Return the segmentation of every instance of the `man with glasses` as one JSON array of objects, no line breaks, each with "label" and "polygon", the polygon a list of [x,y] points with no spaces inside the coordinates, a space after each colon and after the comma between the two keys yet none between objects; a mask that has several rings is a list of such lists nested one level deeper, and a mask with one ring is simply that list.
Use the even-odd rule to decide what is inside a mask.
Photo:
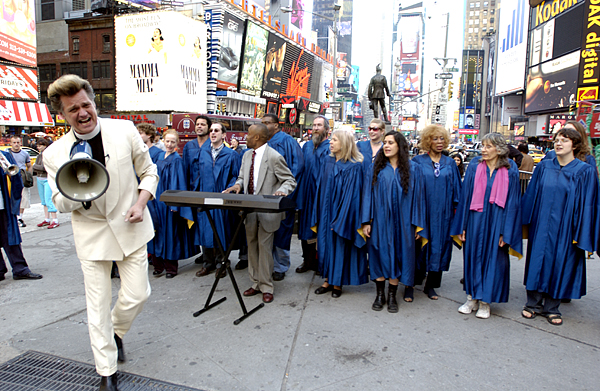
[{"label": "man with glasses", "polygon": [[357,143],[357,147],[364,157],[363,164],[363,172],[367,173],[374,161],[377,154],[383,145],[383,141],[385,134],[385,123],[379,119],[375,118],[371,122],[368,128],[368,133],[371,140],[360,141]]},{"label": "man with glasses", "polygon": [[[193,162],[199,171],[199,176],[191,190],[203,192],[220,192],[234,185],[239,173],[241,158],[239,154],[225,146],[224,142],[226,134],[226,130],[222,123],[216,122],[210,126],[210,143],[205,143],[199,150],[198,159]],[[216,269],[216,241],[205,211],[197,215],[196,237],[202,248],[204,262],[202,267],[196,274],[197,278],[206,276]],[[228,246],[231,236],[230,227],[234,226],[232,219],[233,215],[225,210],[212,210],[211,212],[222,246]]]},{"label": "man with glasses", "polygon": [[[268,142],[269,147],[273,148],[283,156],[287,165],[298,183],[304,170],[304,159],[301,148],[298,143],[293,137],[279,129],[279,119],[273,114],[266,114],[261,121],[267,128],[269,132],[270,138]],[[274,264],[273,281],[282,281],[285,277],[285,273],[289,270],[290,264],[290,248],[295,216],[295,211],[288,211],[285,218],[281,223],[280,227],[275,233],[273,251]],[[295,202],[297,199],[297,192],[295,190],[290,196]]]},{"label": "man with glasses", "polygon": [[311,229],[310,219],[316,197],[317,182],[322,168],[324,165],[324,161],[329,154],[329,142],[328,138],[330,127],[328,119],[323,116],[318,116],[313,120],[312,133],[312,139],[305,144],[302,149],[305,164],[304,173],[298,187],[297,203],[300,210],[299,219],[299,227],[298,236],[301,241],[304,262],[296,270],[297,273],[303,273],[311,270],[318,271],[318,266],[316,248],[316,235]]}]

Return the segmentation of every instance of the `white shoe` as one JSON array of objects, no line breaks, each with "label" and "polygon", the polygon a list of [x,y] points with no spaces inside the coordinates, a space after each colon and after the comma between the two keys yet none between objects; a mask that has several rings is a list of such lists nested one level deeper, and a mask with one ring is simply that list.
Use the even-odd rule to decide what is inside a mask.
[{"label": "white shoe", "polygon": [[479,301],[477,300],[473,300],[471,295],[467,295],[467,301],[463,305],[458,308],[458,312],[464,314],[470,314],[473,310],[477,310],[477,309],[479,305]]},{"label": "white shoe", "polygon": [[490,317],[491,313],[490,306],[489,304],[484,302],[480,302],[478,312],[477,310],[476,317],[483,319],[486,319]]}]

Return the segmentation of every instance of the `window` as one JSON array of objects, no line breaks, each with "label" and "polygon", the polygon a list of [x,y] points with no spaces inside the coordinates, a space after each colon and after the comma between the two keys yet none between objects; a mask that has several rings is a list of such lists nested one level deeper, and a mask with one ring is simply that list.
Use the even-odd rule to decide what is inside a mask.
[{"label": "window", "polygon": [[110,35],[103,35],[103,53],[109,53],[111,48],[110,41]]},{"label": "window", "polygon": [[110,60],[105,60],[107,61],[95,61],[92,63],[93,67],[93,78],[96,79],[109,79],[110,77],[110,71],[111,69],[110,64]]},{"label": "window", "polygon": [[481,31],[485,33],[487,30],[487,28],[483,27],[482,29],[483,30]]},{"label": "window", "polygon": [[488,1],[484,1],[483,4],[484,7],[488,7],[489,3]]},{"label": "window", "polygon": [[478,25],[480,21],[478,20],[480,19],[476,19],[474,23],[477,25]]},{"label": "window", "polygon": [[95,94],[95,99],[96,107],[105,111],[115,110],[115,94],[113,90],[98,90],[100,91],[95,91],[96,95]]},{"label": "window", "polygon": [[491,15],[494,15],[495,14],[495,10],[493,9],[491,9],[490,12]]},{"label": "window", "polygon": [[480,13],[480,11],[475,11],[475,16],[479,17]]},{"label": "window", "polygon": [[470,8],[474,8],[474,3],[470,3]]},{"label": "window", "polygon": [[473,28],[469,28],[469,32],[468,30],[469,33],[473,33]]},{"label": "window", "polygon": [[61,75],[68,74],[75,74],[79,76],[84,79],[87,79],[88,75],[87,68],[87,62],[75,62],[71,63],[61,63]]},{"label": "window", "polygon": [[41,19],[42,21],[47,20],[51,20],[55,19],[55,13],[54,0],[41,0]]},{"label": "window", "polygon": [[473,20],[469,20],[469,25],[473,25]]},{"label": "window", "polygon": [[72,3],[73,11],[76,11],[85,10],[85,0],[72,0]]},{"label": "window", "polygon": [[474,16],[474,11],[470,11],[469,14],[469,16],[472,16],[470,17]]},{"label": "window", "polygon": [[475,5],[476,8],[480,8],[480,4],[482,4],[480,2],[476,2]]},{"label": "window", "polygon": [[483,24],[487,24],[488,20],[487,19],[483,19],[482,22]]},{"label": "window", "polygon": [[488,12],[489,11],[485,10],[483,12],[484,17],[487,16]]},{"label": "window", "polygon": [[72,53],[75,54],[79,54],[79,37],[73,37],[72,40]]},{"label": "window", "polygon": [[493,24],[495,20],[495,18],[493,17],[491,18],[490,19],[490,23]]},{"label": "window", "polygon": [[474,28],[474,32],[477,33],[479,33],[479,28],[475,27],[477,28]]},{"label": "window", "polygon": [[39,69],[38,74],[40,81],[41,82],[51,82],[55,80],[56,76],[56,65],[54,64],[42,64],[44,65],[39,65]]}]

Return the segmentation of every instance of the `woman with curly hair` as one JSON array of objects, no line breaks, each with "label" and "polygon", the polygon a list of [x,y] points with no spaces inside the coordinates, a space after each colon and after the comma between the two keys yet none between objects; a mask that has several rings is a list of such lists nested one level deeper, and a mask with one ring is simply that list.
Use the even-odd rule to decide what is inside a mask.
[{"label": "woman with curly hair", "polygon": [[421,149],[428,153],[416,156],[411,160],[421,166],[424,180],[426,211],[426,224],[428,228],[428,242],[422,249],[417,250],[417,270],[415,278],[415,284],[420,285],[426,277],[426,281],[423,292],[432,300],[438,300],[438,295],[434,289],[441,287],[442,271],[448,271],[452,255],[452,238],[450,234],[450,229],[461,192],[461,175],[453,158],[446,156],[442,153],[448,146],[450,141],[450,134],[440,125],[429,125],[424,128],[421,139]]},{"label": "woman with curly hair", "polygon": [[464,288],[467,294],[467,302],[458,308],[459,313],[468,314],[478,308],[476,316],[485,319],[490,317],[490,302],[508,302],[509,290],[509,253],[522,258],[522,233],[520,199],[521,195],[519,180],[519,171],[516,163],[508,158],[509,151],[504,137],[498,133],[485,134],[482,140],[482,154],[471,161],[466,172],[460,199],[450,232],[457,242],[464,245]]},{"label": "woman with curly hair", "polygon": [[387,300],[388,312],[395,313],[399,311],[396,296],[399,282],[405,285],[407,290],[411,291],[414,284],[415,262],[415,239],[418,235],[415,230],[425,227],[424,203],[421,167],[409,160],[408,143],[402,134],[392,130],[385,135],[383,153],[378,154],[369,174],[365,178],[364,195],[362,215],[362,230],[365,236],[370,238],[368,245],[369,261],[371,277],[376,283],[376,297],[371,309],[381,311],[386,302],[385,293],[385,279],[389,280]]},{"label": "woman with curly hair", "polygon": [[523,199],[523,224],[528,227],[528,244],[524,280],[527,292],[527,302],[522,312],[523,317],[531,319],[539,314],[546,317],[552,325],[562,325],[562,320],[559,308],[562,299],[578,299],[586,294],[586,259],[585,252],[597,251],[600,220],[598,209],[598,185],[597,170],[590,164],[585,163],[579,158],[587,147],[579,132],[566,126],[554,136],[555,156],[552,160],[544,160],[537,165]]},{"label": "woman with curly hair", "polygon": [[333,132],[330,142],[330,148],[331,154],[325,160],[317,190],[317,199],[311,220],[313,229],[317,228],[317,245],[320,275],[325,278],[325,283],[314,292],[318,295],[332,291],[332,297],[338,298],[342,295],[342,285],[359,285],[368,282],[366,259],[364,247],[366,243],[364,238],[357,232],[361,225],[360,211],[363,182],[362,157],[354,142],[354,135],[348,131],[338,130]]}]

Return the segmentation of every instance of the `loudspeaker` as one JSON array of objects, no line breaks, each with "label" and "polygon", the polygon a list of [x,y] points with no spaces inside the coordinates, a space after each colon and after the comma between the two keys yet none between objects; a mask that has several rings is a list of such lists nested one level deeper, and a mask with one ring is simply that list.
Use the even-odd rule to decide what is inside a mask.
[{"label": "loudspeaker", "polygon": [[92,153],[91,148],[86,141],[80,140],[73,145],[70,154],[70,160],[61,166],[56,175],[56,184],[61,194],[72,201],[81,202],[90,202],[102,196],[106,191],[110,183],[109,175],[103,164],[92,158]]}]

